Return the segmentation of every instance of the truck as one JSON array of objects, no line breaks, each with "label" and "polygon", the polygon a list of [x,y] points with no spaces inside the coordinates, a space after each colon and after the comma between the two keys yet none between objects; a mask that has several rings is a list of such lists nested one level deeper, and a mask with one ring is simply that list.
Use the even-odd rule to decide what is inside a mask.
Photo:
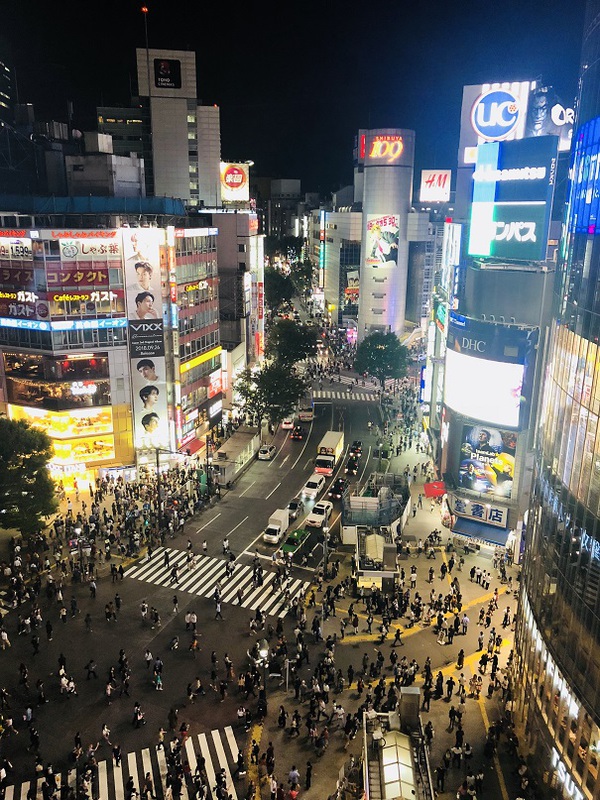
[{"label": "truck", "polygon": [[263,533],[263,539],[266,543],[273,544],[278,544],[286,533],[290,523],[290,519],[289,508],[275,510],[269,518],[267,526]]},{"label": "truck", "polygon": [[314,472],[328,476],[332,476],[338,463],[342,456],[344,451],[344,433],[340,431],[328,431],[321,440],[317,448],[317,456],[315,461]]}]

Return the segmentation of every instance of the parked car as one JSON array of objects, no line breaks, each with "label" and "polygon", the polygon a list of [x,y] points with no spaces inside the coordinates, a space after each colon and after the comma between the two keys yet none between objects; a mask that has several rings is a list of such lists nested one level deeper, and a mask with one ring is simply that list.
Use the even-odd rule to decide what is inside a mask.
[{"label": "parked car", "polygon": [[258,452],[258,460],[271,460],[275,455],[278,449],[273,445],[262,445]]},{"label": "parked car", "polygon": [[329,501],[318,501],[313,508],[313,509],[304,522],[305,526],[322,528],[326,525],[333,511],[333,504]]},{"label": "parked car", "polygon": [[282,554],[293,554],[303,545],[310,535],[310,531],[303,528],[299,528],[292,532],[285,540],[281,548]]},{"label": "parked car", "polygon": [[290,435],[290,439],[295,440],[303,440],[306,435],[305,429],[301,426],[295,426],[292,431]]},{"label": "parked car", "polygon": [[327,494],[329,498],[338,500],[342,498],[343,495],[349,484],[348,480],[340,477],[335,480],[332,484]]},{"label": "parked car", "polygon": [[351,456],[348,460],[346,464],[345,471],[346,474],[356,476],[358,471],[358,460],[355,456]]},{"label": "parked car", "polygon": [[349,450],[349,455],[359,458],[362,456],[362,442],[358,440],[354,440]]},{"label": "parked car", "polygon": [[316,498],[325,486],[326,480],[325,476],[314,472],[313,474],[306,483],[301,492],[302,495],[310,498]]},{"label": "parked car", "polygon": [[303,500],[299,497],[294,497],[288,505],[288,509],[290,514],[290,519],[294,520],[298,518],[304,511],[304,504]]}]

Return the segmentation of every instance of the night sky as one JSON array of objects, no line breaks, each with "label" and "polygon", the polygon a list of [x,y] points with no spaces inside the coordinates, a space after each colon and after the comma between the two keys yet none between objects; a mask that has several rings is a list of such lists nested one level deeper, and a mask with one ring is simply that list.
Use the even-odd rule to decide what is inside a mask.
[{"label": "night sky", "polygon": [[[302,191],[331,192],[352,181],[352,144],[358,128],[396,127],[416,130],[416,169],[456,167],[462,86],[489,81],[541,78],[554,88],[565,105],[572,105],[577,85],[585,0],[508,0],[501,2],[390,0],[378,3],[329,0],[294,3],[261,2],[244,4],[239,12],[231,2],[149,0],[148,37],[150,47],[196,50],[199,99],[221,106],[222,157],[226,160],[254,160],[254,175],[302,179]],[[77,128],[93,130],[96,105],[127,104],[135,74],[135,48],[146,46],[141,2],[106,0],[97,4],[67,0],[0,0],[3,33],[13,48],[20,102],[33,102],[37,118],[66,119],[67,101],[73,101]]]}]

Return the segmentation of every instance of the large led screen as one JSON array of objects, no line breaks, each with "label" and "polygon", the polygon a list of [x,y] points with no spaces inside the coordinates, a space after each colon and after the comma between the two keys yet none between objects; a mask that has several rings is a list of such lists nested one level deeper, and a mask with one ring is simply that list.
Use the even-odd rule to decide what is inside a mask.
[{"label": "large led screen", "polygon": [[511,498],[514,476],[516,441],[516,432],[504,431],[487,425],[463,425],[460,449],[460,460],[458,478],[458,485],[466,489],[489,495],[507,498]]},{"label": "large led screen", "polygon": [[519,416],[521,407],[524,365],[490,360],[474,357],[448,349],[446,355],[444,401],[447,406],[459,414],[498,425],[517,428],[519,424]]}]

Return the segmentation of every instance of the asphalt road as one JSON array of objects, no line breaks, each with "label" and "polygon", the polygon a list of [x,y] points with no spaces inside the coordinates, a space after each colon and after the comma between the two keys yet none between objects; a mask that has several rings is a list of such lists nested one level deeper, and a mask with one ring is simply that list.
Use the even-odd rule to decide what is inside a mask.
[{"label": "asphalt road", "polygon": [[[17,635],[18,616],[29,611],[27,604],[4,617],[12,647],[0,652],[0,682],[8,689],[16,733],[0,738],[0,750],[15,767],[11,776],[16,783],[34,776],[35,748],[28,750],[29,728],[22,719],[28,704],[32,709],[33,723],[40,735],[40,759],[60,770],[67,767],[76,732],[80,735],[84,746],[100,743],[96,758],[110,759],[110,748],[100,739],[103,723],[111,729],[111,742],[120,744],[124,753],[149,749],[153,754],[159,728],[166,727],[169,709],[178,708],[178,723],[189,722],[194,733],[222,732],[231,725],[241,745],[246,734],[236,726],[237,696],[234,685],[222,703],[220,695],[209,688],[212,650],[217,651],[219,675],[224,675],[223,656],[228,652],[237,674],[247,666],[246,651],[253,642],[249,627],[251,611],[232,602],[223,604],[223,620],[216,620],[210,583],[206,582],[201,593],[189,593],[163,579],[161,583],[128,577],[115,584],[107,577],[99,581],[96,597],[92,598],[87,586],[69,585],[64,595],[67,608],[74,596],[79,611],[63,623],[59,619],[59,605],[42,594],[39,601],[43,619],[39,654],[34,655],[30,635]],[[357,437],[366,442],[358,480],[375,466],[367,434],[367,420],[378,421],[378,404],[349,401],[342,404],[319,403],[305,442],[290,441],[288,431],[279,431],[273,439],[279,450],[271,462],[256,461],[220,501],[187,524],[184,532],[166,543],[174,551],[185,551],[188,537],[195,552],[200,552],[202,540],[207,539],[209,559],[222,558],[222,539],[227,536],[239,567],[250,564],[257,550],[268,573],[272,569],[270,558],[274,549],[260,540],[270,514],[297,494],[311,474],[316,447],[326,430],[344,428],[346,447]],[[109,705],[104,692],[110,667],[117,667],[121,648],[125,651],[132,673],[127,695],[117,692]],[[308,584],[322,556],[322,533],[314,530],[304,549],[310,556],[308,568],[295,566],[292,575],[298,585]],[[201,648],[196,657],[188,651],[189,633],[185,631],[184,616],[189,609],[197,612]],[[146,649],[164,660],[163,689],[157,692],[143,656]],[[78,695],[59,693],[58,665],[62,655],[66,661],[66,672],[75,679]],[[141,618],[140,605],[143,599],[159,610],[163,624],[155,628]],[[199,675],[208,693],[191,705],[187,698],[186,686]],[[116,621],[105,620],[105,605],[119,594],[121,606]],[[132,725],[133,706],[140,702],[147,723],[138,729]],[[36,682],[42,679],[48,703],[38,706]],[[19,683],[19,666],[23,662],[29,670],[29,688]],[[331,531],[334,535],[339,524],[340,502],[336,500]],[[92,659],[96,662],[96,675],[87,679],[85,665]],[[168,646],[175,634],[180,637],[179,649],[171,651]],[[44,625],[48,619],[53,626],[52,641],[48,640]],[[172,595],[178,595],[179,611],[172,614]],[[83,620],[89,611],[93,630],[88,631]],[[286,620],[287,633],[291,639],[291,620]],[[313,503],[306,503],[305,513],[309,513]],[[293,526],[302,526],[302,517]],[[338,466],[343,471],[344,457]]]}]

